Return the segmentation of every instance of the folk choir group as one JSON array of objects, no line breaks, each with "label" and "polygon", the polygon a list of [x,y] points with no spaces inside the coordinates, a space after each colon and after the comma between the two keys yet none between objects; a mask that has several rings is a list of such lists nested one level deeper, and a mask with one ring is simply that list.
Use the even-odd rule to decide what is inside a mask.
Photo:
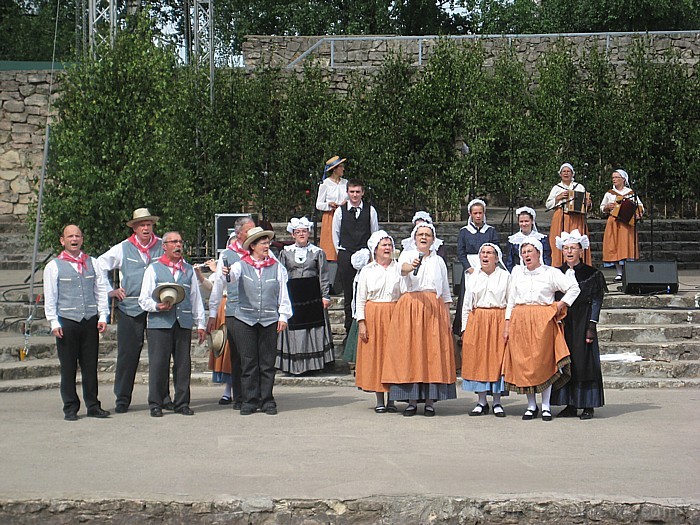
[{"label": "folk choir group", "polygon": [[[44,270],[45,309],[59,352],[64,419],[77,421],[80,404],[75,385],[78,363],[82,374],[83,399],[89,417],[110,417],[98,401],[97,368],[99,333],[105,332],[110,298],[117,306],[117,362],[114,386],[116,413],[126,413],[130,409],[135,378],[146,333],[149,365],[148,405],[151,417],[162,417],[164,409],[190,416],[191,334],[195,328],[201,345],[207,333],[219,335],[221,347],[209,357],[214,381],[225,385],[219,404],[230,405],[243,416],[255,413],[278,414],[273,389],[277,370],[296,375],[327,368],[336,359],[328,313],[331,286],[328,260],[336,262],[343,289],[345,313],[344,359],[354,363],[357,388],[376,394],[376,413],[397,412],[396,402],[406,402],[403,416],[415,416],[421,403],[425,417],[435,416],[435,402],[457,398],[457,369],[461,368],[462,390],[477,393],[477,403],[468,415],[506,417],[501,398],[511,392],[527,394],[528,406],[521,419],[532,420],[540,414],[535,395],[541,394],[541,419],[552,420],[551,405],[566,406],[557,416],[578,416],[589,420],[604,401],[596,327],[606,286],[602,273],[591,266],[585,214],[591,198],[575,180],[573,166],[564,163],[546,205],[554,211],[549,239],[537,230],[535,210],[526,206],[517,210],[520,231],[509,237],[505,261],[496,230],[486,222],[486,203],[478,198],[469,203],[469,221],[458,237],[458,259],[464,269],[454,321],[450,321],[451,294],[443,245],[428,212],[416,212],[410,237],[403,240],[400,256],[391,235],[379,229],[376,209],[365,202],[362,182],[343,178],[346,159],[335,156],[327,161],[316,205],[323,215],[319,248],[308,242],[314,225],[307,218],[292,219],[287,228],[294,240],[275,255],[270,248],[275,233],[257,226],[251,217],[240,217],[219,260],[207,262],[213,274],[205,279],[200,268],[186,263],[181,235],[171,231],[158,238],[153,229],[159,219],[145,208],[135,210],[127,225],[134,233],[96,259],[82,252],[83,234],[77,225],[66,226],[59,239],[64,249]],[[614,171],[612,187],[601,202],[601,211],[610,215],[605,231],[604,262],[618,269],[638,254],[634,223],[644,211],[623,170]],[[461,357],[454,352],[454,333],[461,342]],[[108,280],[112,270],[119,270],[119,285]],[[207,321],[202,293],[209,296]],[[171,361],[174,396],[170,396]]]}]

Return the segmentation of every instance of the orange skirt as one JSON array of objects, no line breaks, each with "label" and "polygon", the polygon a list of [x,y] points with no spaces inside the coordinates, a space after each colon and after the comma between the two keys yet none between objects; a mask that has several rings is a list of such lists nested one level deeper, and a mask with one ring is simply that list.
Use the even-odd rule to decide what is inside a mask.
[{"label": "orange skirt", "polygon": [[556,304],[551,305],[516,305],[511,316],[508,341],[503,364],[506,387],[519,393],[540,393],[551,385],[558,389],[570,380],[570,353],[565,340],[562,325],[557,322]]},{"label": "orange skirt", "polygon": [[337,254],[332,236],[333,211],[323,212],[320,236],[319,242],[319,246],[325,253],[328,261],[337,261]]},{"label": "orange skirt", "polygon": [[[231,374],[232,372],[231,366],[230,347],[227,339],[222,352],[218,358],[217,358],[211,350],[209,353],[208,369],[218,373]],[[222,300],[217,311],[216,320],[216,328],[226,323],[225,307],[226,305],[226,297],[222,297]]]},{"label": "orange skirt", "polygon": [[409,292],[402,295],[396,305],[387,334],[386,351],[382,369],[381,382],[388,385],[393,384],[420,383],[450,384],[456,382],[454,347],[449,316],[445,303],[432,290],[422,292]]},{"label": "orange skirt", "polygon": [[498,382],[503,374],[503,362],[505,351],[505,344],[503,336],[505,325],[505,308],[476,308],[470,313],[466,329],[463,338],[461,375],[465,380],[481,382]]},{"label": "orange skirt", "polygon": [[631,259],[638,259],[638,247],[634,225],[629,225],[611,216],[607,219],[603,240],[603,262],[616,262]]},{"label": "orange skirt", "polygon": [[368,333],[368,342],[364,343],[358,336],[356,363],[356,386],[364,391],[375,392],[388,392],[388,385],[384,385],[381,381],[382,366],[386,352],[387,333],[396,304],[392,302],[377,302],[367,301],[366,306],[366,317],[365,322]]},{"label": "orange skirt", "polygon": [[[548,235],[552,254],[552,262],[551,266],[557,268],[563,264],[563,255],[561,250],[556,247],[556,237],[561,235],[562,231],[570,232],[574,229],[578,229],[582,235],[588,235],[588,229],[585,214],[575,213],[564,214],[561,208],[557,208],[553,214]],[[591,265],[591,255],[590,248],[584,251],[582,259],[585,264]],[[562,216],[564,217],[563,230],[562,229]]]}]

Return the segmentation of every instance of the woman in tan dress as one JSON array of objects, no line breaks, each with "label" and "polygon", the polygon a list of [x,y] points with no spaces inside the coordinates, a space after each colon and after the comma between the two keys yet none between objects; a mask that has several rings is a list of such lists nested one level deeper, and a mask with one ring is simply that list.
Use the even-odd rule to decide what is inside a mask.
[{"label": "woman in tan dress", "polygon": [[[579,295],[580,290],[576,281],[562,273],[559,269],[543,265],[541,257],[543,249],[540,241],[529,237],[521,246],[521,259],[525,265],[516,266],[511,273],[504,335],[506,346],[504,361],[504,373],[506,386],[509,390],[527,394],[528,407],[523,416],[523,420],[532,420],[540,413],[536,403],[536,393],[542,393],[542,420],[552,421],[550,406],[552,385],[559,389],[570,379],[570,353],[565,340],[562,326],[557,322],[566,315],[567,309]],[[556,291],[564,294],[560,301],[555,301]]]},{"label": "woman in tan dress", "polygon": [[[607,191],[602,200],[600,207],[601,212],[608,215],[603,241],[603,262],[606,267],[616,266],[616,281],[622,281],[622,271],[625,261],[632,261],[639,258],[638,238],[635,224],[642,216],[644,209],[642,202],[636,194],[629,186],[629,177],[625,170],[619,169],[612,173],[612,189]],[[628,221],[620,220],[612,215],[613,212],[618,205],[618,199],[621,203],[626,202],[626,206],[636,207],[631,225]]]},{"label": "woman in tan dress", "polygon": [[345,158],[334,156],[327,160],[325,164],[323,180],[319,187],[316,204],[316,208],[323,212],[319,246],[325,253],[327,261],[337,261],[337,255],[334,243],[332,237],[332,229],[333,215],[336,208],[343,205],[347,202],[347,179],[343,178]]},{"label": "woman in tan dress", "polygon": [[394,250],[394,241],[385,231],[380,230],[372,234],[367,244],[374,260],[361,270],[355,298],[356,306],[356,317],[358,324],[358,337],[356,363],[356,384],[359,389],[376,394],[375,413],[396,412],[395,404],[392,400],[385,403],[385,395],[389,387],[381,382],[381,373],[388,341],[387,335],[393,312],[400,295],[399,281],[400,277],[397,264],[392,258]]}]

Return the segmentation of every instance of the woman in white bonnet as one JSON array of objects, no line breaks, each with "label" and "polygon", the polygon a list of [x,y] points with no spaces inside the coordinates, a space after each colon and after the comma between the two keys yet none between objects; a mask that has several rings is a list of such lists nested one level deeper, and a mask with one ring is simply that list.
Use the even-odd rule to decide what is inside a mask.
[{"label": "woman in white bonnet", "polygon": [[508,237],[508,252],[505,264],[507,271],[512,271],[513,267],[521,263],[519,252],[521,244],[525,238],[530,237],[537,239],[542,243],[543,249],[543,261],[545,265],[551,265],[552,261],[550,244],[547,236],[538,231],[536,222],[537,212],[532,208],[525,206],[516,210],[516,214],[520,228],[518,232]]}]

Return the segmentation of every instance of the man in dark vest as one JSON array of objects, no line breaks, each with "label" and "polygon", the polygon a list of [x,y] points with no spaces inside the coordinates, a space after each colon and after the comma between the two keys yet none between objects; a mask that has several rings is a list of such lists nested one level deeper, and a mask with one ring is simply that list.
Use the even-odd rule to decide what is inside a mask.
[{"label": "man in dark vest", "polygon": [[333,241],[338,253],[338,269],[343,288],[346,336],[350,329],[352,321],[353,280],[357,272],[351,264],[351,256],[360,249],[367,248],[367,242],[372,233],[379,230],[379,226],[376,211],[373,206],[365,205],[363,201],[364,191],[364,186],[359,180],[351,179],[347,186],[348,200],[346,204],[336,208],[333,218]]},{"label": "man in dark vest", "polygon": [[[148,313],[147,326],[149,366],[149,387],[148,400],[151,417],[163,417],[163,400],[168,393],[168,384],[171,356],[173,363],[174,401],[176,413],[188,416],[195,414],[190,407],[191,346],[192,328],[196,322],[198,333],[198,340],[201,345],[206,338],[206,328],[204,308],[199,289],[197,278],[192,266],[183,260],[183,242],[179,232],[168,232],[163,237],[164,254],[149,266],[144,273],[143,282],[138,301],[142,309]],[[155,301],[153,297],[154,292],[158,286],[167,283],[174,283],[182,287],[184,293],[180,302]]]},{"label": "man in dark vest", "polygon": [[[154,234],[154,227],[160,217],[151,214],[147,208],[139,208],[134,211],[131,220],[125,224],[134,231],[131,236],[113,247],[99,257],[98,262],[106,280],[110,271],[117,269],[121,270],[120,287],[109,291],[109,297],[118,300],[119,317],[117,327],[117,340],[118,350],[114,386],[116,400],[115,413],[126,413],[131,403],[135,378],[144,341],[144,334],[146,327],[146,314],[137,303],[145,270],[154,261],[163,254],[162,240]],[[168,393],[163,405],[168,409],[174,409]]]},{"label": "man in dark vest", "polygon": [[227,342],[228,340],[231,362],[231,383],[226,385],[226,389],[219,403],[225,405],[227,399],[233,400],[233,410],[240,410],[242,405],[241,368],[241,357],[233,337],[233,325],[234,313],[238,304],[238,284],[233,280],[226,281],[222,274],[224,266],[230,266],[250,253],[242,247],[247,237],[247,232],[256,225],[251,216],[238,218],[234,224],[234,235],[228,240],[230,241],[225,250],[223,250],[217,264],[213,288],[210,295],[209,304],[209,318],[207,329],[209,333],[218,328],[215,324],[218,309],[222,300],[224,288],[228,294],[225,307],[226,312]]},{"label": "man in dark vest", "polygon": [[98,380],[97,376],[99,333],[105,332],[108,312],[107,290],[108,284],[96,269],[97,260],[82,252],[83,234],[77,225],[67,225],[59,238],[64,251],[46,265],[43,276],[46,319],[50,322],[52,333],[56,338],[56,342],[61,374],[60,392],[63,402],[64,420],[76,422],[80,403],[76,388],[76,376],[79,363],[81,371],[83,395],[88,417],[105,418],[111,414],[102,409],[98,397]]}]

